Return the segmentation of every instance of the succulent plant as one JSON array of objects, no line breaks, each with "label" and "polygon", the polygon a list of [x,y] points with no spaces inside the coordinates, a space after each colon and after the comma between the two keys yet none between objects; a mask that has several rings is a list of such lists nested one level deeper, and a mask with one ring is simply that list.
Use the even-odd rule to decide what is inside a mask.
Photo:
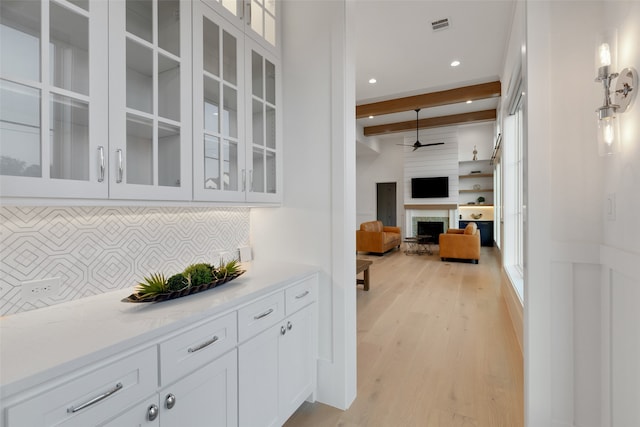
[{"label": "succulent plant", "polygon": [[143,278],[143,282],[138,283],[136,290],[141,296],[153,296],[164,293],[168,291],[167,280],[163,274],[159,273],[155,273]]},{"label": "succulent plant", "polygon": [[181,272],[170,277],[167,281],[167,286],[169,291],[179,291],[188,287],[190,284],[186,277]]},{"label": "succulent plant", "polygon": [[187,267],[182,274],[190,282],[190,286],[197,286],[210,283],[214,280],[214,276],[212,273],[212,266],[203,262],[198,264],[193,264]]},{"label": "succulent plant", "polygon": [[215,273],[217,278],[224,278],[228,276],[236,274],[240,269],[240,264],[238,260],[232,260],[225,264],[222,264],[217,268]]}]

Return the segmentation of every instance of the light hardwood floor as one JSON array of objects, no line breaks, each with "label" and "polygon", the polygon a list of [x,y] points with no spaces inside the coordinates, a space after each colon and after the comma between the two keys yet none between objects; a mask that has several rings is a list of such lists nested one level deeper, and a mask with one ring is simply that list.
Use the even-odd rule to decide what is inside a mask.
[{"label": "light hardwood floor", "polygon": [[523,378],[522,357],[500,289],[500,272],[495,250],[483,247],[479,265],[454,262],[441,262],[435,245],[434,255],[406,255],[400,250],[382,257],[358,256],[375,261],[371,268],[371,290],[365,293],[359,285],[357,294],[358,383],[357,398],[346,412],[318,403],[306,403],[286,422],[285,427],[312,426],[341,426],[514,427],[523,426]]}]

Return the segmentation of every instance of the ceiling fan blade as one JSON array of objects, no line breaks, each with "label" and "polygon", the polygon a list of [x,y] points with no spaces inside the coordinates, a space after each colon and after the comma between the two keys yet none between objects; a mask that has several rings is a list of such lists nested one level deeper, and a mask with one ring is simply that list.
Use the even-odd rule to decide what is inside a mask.
[{"label": "ceiling fan blade", "polygon": [[422,147],[430,146],[443,145],[444,145],[444,142],[437,142],[439,143],[435,143],[421,144]]}]

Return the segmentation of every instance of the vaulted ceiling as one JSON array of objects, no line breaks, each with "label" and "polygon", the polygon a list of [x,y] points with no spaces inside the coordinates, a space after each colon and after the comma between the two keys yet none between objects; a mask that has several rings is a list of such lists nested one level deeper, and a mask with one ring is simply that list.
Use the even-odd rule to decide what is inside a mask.
[{"label": "vaulted ceiling", "polygon": [[[422,108],[419,114],[421,127],[438,126],[494,119],[499,98],[501,73],[515,4],[513,0],[450,0],[442,1],[420,0],[356,0],[356,122],[365,128],[365,135],[383,135],[391,133],[415,131],[416,108]],[[447,19],[449,26],[435,31],[431,23]],[[461,64],[452,68],[451,63],[456,60]],[[368,83],[371,78],[377,79],[375,84]]]}]

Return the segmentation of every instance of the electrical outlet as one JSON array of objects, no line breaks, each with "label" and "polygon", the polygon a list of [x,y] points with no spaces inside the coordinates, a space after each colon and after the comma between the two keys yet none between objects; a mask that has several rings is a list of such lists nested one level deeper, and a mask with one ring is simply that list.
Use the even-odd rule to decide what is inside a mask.
[{"label": "electrical outlet", "polygon": [[31,302],[48,297],[53,297],[58,295],[60,290],[60,278],[49,278],[45,279],[32,281],[22,283],[22,298],[24,301]]}]

